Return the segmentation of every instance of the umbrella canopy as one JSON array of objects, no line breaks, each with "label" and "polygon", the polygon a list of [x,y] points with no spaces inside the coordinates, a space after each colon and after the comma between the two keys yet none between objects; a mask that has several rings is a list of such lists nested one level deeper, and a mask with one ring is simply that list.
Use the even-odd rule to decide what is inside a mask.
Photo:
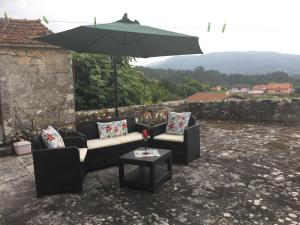
[{"label": "umbrella canopy", "polygon": [[[113,23],[92,25],[88,26],[82,26],[69,30],[41,37],[35,39],[70,50],[83,53],[94,53],[107,54],[113,56],[122,56],[139,57],[143,58],[161,56],[192,54],[202,54],[198,41],[198,37],[178,33],[147,26],[140,25],[138,21],[132,21],[127,18],[127,14],[125,13],[122,19]],[[115,58],[112,59],[115,78],[115,91],[116,115],[118,118],[117,95]]]},{"label": "umbrella canopy", "polygon": [[125,14],[122,20],[113,23],[92,25],[88,26],[82,26],[69,30],[37,38],[37,40],[45,42],[78,52],[85,53],[98,53],[116,56],[124,56],[139,57],[143,58],[159,56],[179,55],[190,54],[203,54],[198,43],[198,37],[172,32],[147,26],[140,25],[137,21],[130,21]]}]

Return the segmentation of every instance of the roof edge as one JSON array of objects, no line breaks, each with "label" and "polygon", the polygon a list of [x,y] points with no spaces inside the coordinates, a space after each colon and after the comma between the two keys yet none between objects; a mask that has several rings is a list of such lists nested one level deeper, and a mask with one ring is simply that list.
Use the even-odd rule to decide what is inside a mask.
[{"label": "roof edge", "polygon": [[71,51],[57,46],[51,45],[44,44],[46,45],[40,44],[16,44],[4,43],[0,43],[0,47],[13,47],[13,48],[17,47],[34,48],[42,48],[55,49],[62,50],[68,52],[69,52]]},{"label": "roof edge", "polygon": [[[41,22],[41,19],[21,19],[9,18],[8,21],[28,21]],[[6,20],[5,17],[0,17],[0,20]]]}]

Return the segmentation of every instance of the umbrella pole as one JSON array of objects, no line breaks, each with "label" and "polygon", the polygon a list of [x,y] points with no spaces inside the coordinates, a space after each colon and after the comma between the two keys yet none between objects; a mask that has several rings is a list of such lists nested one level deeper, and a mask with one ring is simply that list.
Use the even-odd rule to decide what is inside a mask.
[{"label": "umbrella pole", "polygon": [[112,64],[114,76],[114,93],[115,97],[114,95],[115,99],[115,114],[116,118],[119,118],[118,107],[118,96],[117,81],[117,76],[116,61],[116,57],[114,56],[112,56]]}]

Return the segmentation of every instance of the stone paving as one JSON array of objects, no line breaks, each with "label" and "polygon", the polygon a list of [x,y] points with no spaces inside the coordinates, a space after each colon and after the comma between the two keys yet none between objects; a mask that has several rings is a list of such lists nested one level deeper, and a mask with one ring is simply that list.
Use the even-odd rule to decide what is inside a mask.
[{"label": "stone paving", "polygon": [[19,157],[13,156],[0,158],[0,224],[16,225],[21,224],[122,224],[130,225],[155,224],[189,224],[193,225],[202,224],[224,225],[235,224],[251,225],[256,224],[300,224],[300,126],[291,126],[275,124],[263,124],[211,121],[202,121],[201,126],[201,158],[194,161],[188,166],[174,164],[173,170],[173,179],[164,184],[155,194],[125,188],[121,190],[118,185],[118,169],[114,167],[89,173],[85,180],[83,194],[64,194],[47,196],[37,199],[35,195],[35,187],[33,174],[32,159],[30,155]]}]

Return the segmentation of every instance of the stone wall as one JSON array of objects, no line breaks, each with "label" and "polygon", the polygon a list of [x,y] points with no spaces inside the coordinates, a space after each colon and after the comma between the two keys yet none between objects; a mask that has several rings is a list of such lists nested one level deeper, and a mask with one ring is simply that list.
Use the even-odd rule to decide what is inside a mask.
[{"label": "stone wall", "polygon": [[[168,110],[183,111],[186,109],[187,105],[182,101],[173,101],[171,102],[166,102],[159,104],[150,105],[146,106],[147,105],[139,105],[124,107],[119,107],[119,117],[129,117],[127,116],[135,117],[139,121],[146,124],[156,124],[166,120],[166,114]],[[76,112],[76,122],[86,121],[90,120],[94,120],[110,118],[115,118],[115,109],[99,109],[101,110],[79,111]]]},{"label": "stone wall", "polygon": [[17,136],[27,135],[50,124],[59,127],[67,126],[74,123],[75,119],[75,110],[73,90],[73,79],[71,62],[71,58],[69,52],[58,48],[17,47],[8,47],[0,46],[0,90],[2,117],[4,134],[6,138]]},{"label": "stone wall", "polygon": [[[148,124],[156,124],[166,120],[166,112],[169,110],[173,110],[178,112],[185,111],[191,111],[198,119],[225,120],[247,121],[256,122],[272,122],[295,123],[300,124],[300,99],[282,99],[278,100],[247,100],[239,101],[219,102],[197,103],[187,103],[183,101],[171,102],[147,106],[142,106],[120,107],[120,117],[127,116],[134,116],[141,122]],[[114,117],[114,109],[101,109],[103,110],[81,111],[76,112],[76,122]]]},{"label": "stone wall", "polygon": [[300,124],[300,99],[279,99],[277,100],[249,100],[239,101],[221,102],[201,103],[197,103],[189,104],[190,111],[198,118],[203,119],[233,120],[240,121],[265,122],[272,122],[295,123]]}]

